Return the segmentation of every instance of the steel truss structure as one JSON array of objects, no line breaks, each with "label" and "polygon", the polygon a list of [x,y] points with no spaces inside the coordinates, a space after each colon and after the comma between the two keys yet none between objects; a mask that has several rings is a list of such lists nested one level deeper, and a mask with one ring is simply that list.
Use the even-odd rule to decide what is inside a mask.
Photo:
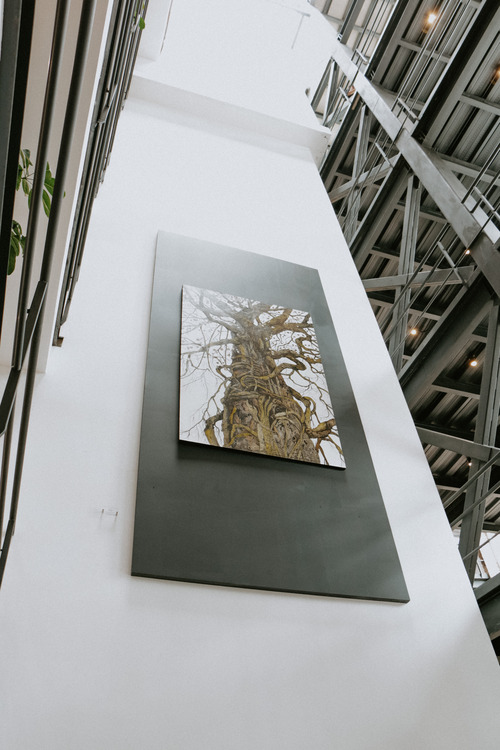
[{"label": "steel truss structure", "polygon": [[315,4],[338,30],[330,60],[311,103],[321,122],[336,135],[320,173],[348,242],[408,402],[452,528],[460,529],[459,548],[471,582],[475,578],[483,531],[500,532],[500,450],[498,446],[500,340],[499,325],[500,263],[500,7],[497,0],[439,0],[432,5],[422,0],[353,0],[349,2],[316,0]]}]

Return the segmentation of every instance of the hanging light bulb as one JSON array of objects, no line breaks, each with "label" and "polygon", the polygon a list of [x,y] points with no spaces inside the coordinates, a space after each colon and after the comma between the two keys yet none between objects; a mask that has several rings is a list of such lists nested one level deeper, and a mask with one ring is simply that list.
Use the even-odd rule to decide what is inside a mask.
[{"label": "hanging light bulb", "polygon": [[438,16],[437,12],[433,11],[430,11],[425,18],[423,29],[424,34],[428,32],[433,26],[437,20]]}]

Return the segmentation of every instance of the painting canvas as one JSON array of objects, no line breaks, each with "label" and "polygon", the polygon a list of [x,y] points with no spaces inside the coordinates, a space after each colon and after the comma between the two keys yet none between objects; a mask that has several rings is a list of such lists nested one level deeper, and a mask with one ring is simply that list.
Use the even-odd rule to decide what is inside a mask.
[{"label": "painting canvas", "polygon": [[313,322],[309,313],[281,305],[269,304],[217,291],[184,285],[182,297],[182,310],[179,436],[183,440],[288,459],[344,468],[345,462]]},{"label": "painting canvas", "polygon": [[[361,420],[318,270],[271,257],[160,231],[157,244],[144,391],[131,574],[194,583],[306,594],[404,602],[409,597]],[[300,459],[293,449],[299,444],[313,461]],[[332,295],[341,279],[328,279]],[[287,460],[271,454],[273,449],[288,455]]]}]

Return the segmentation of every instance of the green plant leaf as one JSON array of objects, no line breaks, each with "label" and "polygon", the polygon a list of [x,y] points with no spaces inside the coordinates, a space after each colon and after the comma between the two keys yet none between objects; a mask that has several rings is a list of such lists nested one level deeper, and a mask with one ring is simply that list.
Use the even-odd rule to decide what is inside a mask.
[{"label": "green plant leaf", "polygon": [[7,274],[9,275],[14,271],[16,263],[16,259],[19,255],[22,249],[24,252],[24,244],[25,238],[22,233],[22,228],[17,221],[13,221],[12,224],[9,252],[9,256]]},{"label": "green plant leaf", "polygon": [[15,251],[14,253],[13,248],[12,241],[11,241],[8,264],[7,275],[11,275],[13,272],[15,268],[16,258]]},{"label": "green plant leaf", "polygon": [[44,188],[42,195],[42,199],[44,211],[47,217],[50,215],[51,203],[51,199],[49,194]]},{"label": "green plant leaf", "polygon": [[[18,165],[16,181],[16,190],[22,187],[23,192],[27,197],[28,207],[31,208],[32,194],[32,174],[29,173],[29,167],[33,165],[31,159],[31,153],[29,149],[21,149],[19,157],[20,161]],[[25,248],[26,239],[21,226],[18,221],[12,220],[9,252],[8,271],[9,276],[14,271],[16,263],[16,259]],[[49,164],[47,161],[44,178],[44,188],[42,192],[42,203],[45,214],[49,217],[51,208],[51,197],[53,193],[55,183],[55,179],[51,172]]]},{"label": "green plant leaf", "polygon": [[44,181],[44,185],[47,191],[52,195],[55,182],[55,179],[52,174],[50,168],[49,164],[47,161]]},{"label": "green plant leaf", "polygon": [[139,20],[139,28],[142,30],[144,30],[146,25],[144,20],[142,16],[141,16]]},{"label": "green plant leaf", "polygon": [[26,170],[29,166],[32,166],[31,158],[31,153],[29,149],[22,149],[20,152],[21,159],[23,164],[23,166]]}]

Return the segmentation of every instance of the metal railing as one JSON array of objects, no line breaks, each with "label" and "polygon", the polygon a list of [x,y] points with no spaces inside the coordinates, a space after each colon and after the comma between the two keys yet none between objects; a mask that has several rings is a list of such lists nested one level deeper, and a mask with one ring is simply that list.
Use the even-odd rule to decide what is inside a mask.
[{"label": "metal railing", "polygon": [[[70,86],[66,102],[64,121],[59,148],[52,201],[45,239],[40,271],[33,296],[29,298],[32,270],[37,249],[35,245],[36,231],[41,208],[48,145],[54,117],[56,97],[62,66],[62,55],[71,4],[69,0],[58,0],[55,16],[52,43],[38,144],[20,285],[11,366],[3,394],[0,398],[0,433],[3,437],[3,449],[0,479],[0,585],[2,580],[13,534],[15,530],[28,429],[43,322],[46,293],[51,281],[51,272],[58,221],[60,216],[79,102],[83,84],[97,0],[83,0]],[[5,148],[0,149],[0,179],[4,177],[3,186],[0,244],[0,286],[3,296],[5,288],[22,121],[28,74],[28,56],[33,26],[34,0],[7,0],[4,17],[9,25],[3,40],[16,40],[15,48],[8,57],[3,53],[0,71],[0,89],[3,111],[9,111],[8,138]],[[129,80],[137,52],[138,36],[135,32],[133,46],[108,46],[104,60],[111,58],[118,64],[118,87],[108,92],[108,111],[119,110],[126,90],[120,83]],[[115,5],[117,15],[133,22],[137,32],[145,4],[144,0],[119,0]],[[14,434],[15,407],[23,365],[28,356],[28,361],[15,454],[11,457]],[[100,152],[103,156],[97,175],[100,179],[112,144],[116,123],[115,116],[112,130],[107,132]],[[10,161],[4,165],[2,158],[4,152],[10,154]],[[9,477],[10,464],[14,466],[12,481]],[[4,530],[4,519],[8,510],[7,524]],[[0,125],[6,130],[5,124],[0,117]]]},{"label": "metal railing", "polygon": [[0,434],[4,435],[1,482],[0,511],[2,519],[6,508],[9,469],[17,391],[23,364],[29,348],[29,356],[15,459],[14,473],[10,498],[9,516],[2,542],[0,557],[0,584],[2,580],[11,540],[15,530],[27,436],[44,313],[46,291],[50,281],[56,231],[64,192],[64,187],[72,141],[75,129],[77,106],[80,97],[89,45],[93,19],[97,0],[87,0],[83,3],[70,86],[67,101],[56,171],[56,177],[39,278],[31,302],[28,301],[31,275],[35,254],[35,233],[42,204],[41,200],[45,170],[48,142],[54,115],[56,95],[62,64],[62,53],[69,13],[69,0],[59,0],[56,11],[54,30],[37,154],[31,204],[26,235],[26,242],[18,301],[18,307],[11,369],[0,405]]},{"label": "metal railing", "polygon": [[[4,7],[2,57],[0,65],[0,91],[2,106],[0,117],[1,141],[0,163],[1,181],[0,276],[1,302],[0,315],[0,332],[3,325],[3,314],[9,262],[11,231],[20,145],[30,57],[25,50],[30,50],[33,27],[34,3],[21,0],[6,0]],[[13,410],[21,369],[16,363],[20,354],[21,366],[34,331],[45,292],[45,286],[39,286],[29,315],[26,310],[21,326],[24,330],[23,343],[17,352],[13,353],[11,369],[0,405],[2,426],[0,434],[4,435],[0,487],[0,584],[2,579],[16,517],[17,501],[12,494],[8,523],[4,534],[4,518],[6,505],[8,473],[13,432]]]},{"label": "metal railing", "polygon": [[[434,91],[451,59],[450,46],[454,52],[464,35],[473,23],[479,7],[473,0],[445,0],[435,19],[422,34],[416,49],[416,53],[393,98],[391,109],[403,125],[409,125],[410,131],[418,123],[423,103],[432,96],[427,89],[430,81]],[[318,115],[318,108],[326,92],[322,124],[330,128],[341,123],[356,98],[352,95],[348,98],[346,92],[355,86],[355,76],[348,81],[332,57],[328,62],[323,76],[311,101],[312,108]],[[370,74],[370,62],[376,50],[373,44],[376,34],[381,42],[390,18],[389,9],[394,5],[388,0],[382,0],[373,6],[356,41],[356,45],[350,52],[352,61],[362,73]]]},{"label": "metal railing", "polygon": [[53,339],[53,344],[59,347],[62,343],[61,328],[67,320],[76,284],[79,276],[93,204],[108,165],[113,144],[118,120],[129,90],[141,34],[141,25],[140,20],[146,13],[148,0],[115,0],[112,13],[111,25],[105,57],[105,62],[98,88],[79,192],[58,308]]}]

